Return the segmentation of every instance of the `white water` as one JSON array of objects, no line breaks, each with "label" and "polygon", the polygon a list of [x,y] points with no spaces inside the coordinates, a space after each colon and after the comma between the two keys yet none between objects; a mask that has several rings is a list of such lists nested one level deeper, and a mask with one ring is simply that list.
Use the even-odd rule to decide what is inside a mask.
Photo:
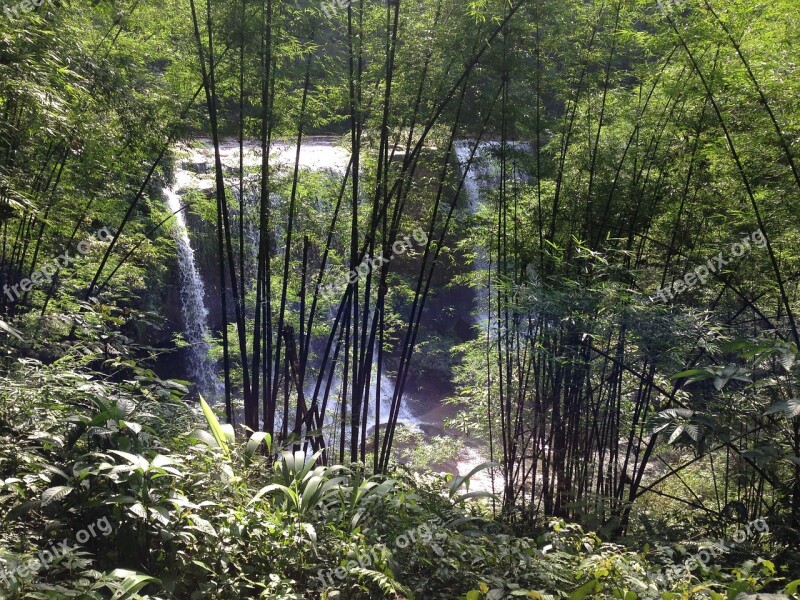
[{"label": "white water", "polygon": [[[194,264],[194,257],[182,212],[178,218],[179,229],[183,232],[178,240],[182,282],[186,281],[187,294],[181,293],[187,338],[203,339],[207,331],[207,312],[203,303],[203,286]],[[331,173],[339,177],[344,176],[350,160],[350,153],[326,138],[307,138],[300,147],[299,166],[301,170]],[[208,191],[214,184],[213,162],[214,158],[213,147],[206,141],[204,148],[181,148],[188,153],[188,164],[205,165],[207,171],[201,175],[179,167],[176,177],[180,189],[195,188]],[[296,145],[276,142],[271,146],[270,165],[284,175],[291,174],[296,158]],[[189,367],[192,377],[215,380],[213,365],[209,365],[201,343],[193,351]],[[380,392],[381,422],[388,420],[395,382],[387,375],[385,366],[381,370]],[[220,149],[223,166],[236,174],[239,167],[239,147],[237,142],[223,142]],[[246,141],[244,151],[244,169],[258,168],[261,164],[261,150],[258,144]],[[258,247],[259,233],[254,222],[250,219],[245,225],[246,246],[252,250]],[[375,366],[371,380],[370,407],[367,428],[374,426],[377,391]],[[409,410],[405,401],[401,400],[398,421],[413,426],[420,422]],[[331,387],[328,414],[332,415],[331,409],[341,396],[341,382],[337,375]],[[281,254],[285,235],[282,224],[275,222],[273,236]],[[173,189],[168,198],[173,211],[180,208],[180,199]],[[235,190],[238,205],[238,175],[225,182]],[[307,401],[312,400],[314,384],[307,382]],[[245,186],[246,205],[249,189]]]},{"label": "white water", "polygon": [[[501,170],[499,153],[503,150],[500,141],[484,141],[479,143],[472,162],[467,171],[467,165],[473,149],[475,145],[474,141],[455,141],[454,150],[464,176],[463,194],[465,194],[468,208],[473,216],[477,215],[484,203],[486,196],[500,185]],[[483,248],[476,246],[475,272],[483,278],[478,285],[477,298],[477,312],[474,322],[484,328],[489,317],[488,308],[490,300],[488,286],[488,282],[484,280],[490,267],[489,261]],[[505,143],[507,151],[529,151],[533,148],[530,143],[509,141]]]},{"label": "white water", "polygon": [[[301,170],[330,172],[340,177],[344,176],[350,160],[349,152],[325,140],[311,139],[302,144],[298,163]],[[395,385],[394,379],[387,377],[385,364],[381,370],[380,391],[380,419],[385,423],[389,417]],[[271,157],[271,164],[288,171],[294,168],[296,157],[296,145],[277,144],[272,147],[275,154]],[[370,382],[371,390],[367,422],[367,430],[375,425],[375,404],[378,397],[377,374],[377,366],[374,366]],[[420,422],[410,411],[402,398],[397,421],[414,426]],[[341,381],[337,376],[332,383],[330,398],[341,398]]]},{"label": "white water", "polygon": [[[384,367],[381,372],[380,395],[380,417],[381,423],[386,424],[390,416],[391,404],[394,393],[395,381],[387,375]],[[377,374],[377,365],[374,365],[370,382],[370,393],[366,424],[364,424],[368,432],[375,426],[375,408],[378,392],[375,382]],[[422,421],[413,415],[408,408],[405,402],[401,399],[400,409],[398,416],[398,423],[402,423],[416,429]],[[337,372],[331,384],[329,399],[329,407],[341,397],[342,380]],[[315,383],[310,383],[306,389],[306,401],[310,404],[314,391]],[[325,424],[331,427],[334,423],[332,410],[326,410],[326,417]],[[327,380],[326,378],[321,387],[318,402],[320,405]],[[408,397],[405,393],[403,398]]]},{"label": "white water", "polygon": [[[181,212],[178,220],[180,231],[179,250],[184,256],[181,260],[181,281],[187,280],[187,288],[195,291],[189,295],[181,294],[182,312],[187,323],[193,323],[192,327],[187,327],[187,340],[191,329],[196,339],[203,340],[207,329],[207,311],[203,303],[202,282],[198,276],[183,216]],[[484,142],[479,146],[476,158],[467,175],[463,192],[470,211],[475,215],[484,202],[487,192],[497,185],[499,174],[497,159],[498,142]],[[302,144],[300,156],[300,168],[314,171],[328,171],[342,177],[350,159],[350,153],[327,140],[309,139]],[[189,170],[179,169],[177,173],[178,189],[182,191],[191,188],[206,190],[213,189],[213,149],[207,142],[204,148],[188,149],[190,163],[205,163],[208,173],[198,175]],[[293,144],[275,143],[272,148],[271,164],[283,175],[290,174],[294,165],[296,148]],[[227,142],[222,145],[222,162],[232,175],[226,184],[235,190],[238,186],[238,173],[239,160],[238,143]],[[388,419],[395,383],[385,367],[381,369],[380,394],[380,419],[384,424]],[[195,381],[210,380],[212,388],[215,379],[214,366],[197,346],[191,358],[190,372],[200,372]],[[456,469],[463,475],[488,458],[482,456],[472,445],[466,445],[456,459]],[[422,423],[441,424],[441,416],[436,416],[419,419],[412,414],[407,405],[408,394],[403,394],[398,421],[415,428]],[[333,416],[340,398],[342,382],[337,373],[331,387],[327,411],[326,425],[333,424]],[[247,170],[261,165],[261,152],[257,144],[249,143],[245,147],[244,165]],[[375,426],[376,378],[376,366],[371,379],[370,402],[366,426],[368,431]],[[465,141],[456,143],[455,151],[463,169],[469,159],[472,143]],[[470,490],[493,490],[486,470],[473,478]],[[250,248],[257,248],[259,232],[251,220],[245,225],[246,245]],[[483,314],[477,317],[476,323],[486,327],[488,294],[483,286],[484,301],[479,295]],[[305,400],[310,403],[313,396],[315,369],[310,369]],[[245,201],[258,188],[257,178],[246,178]],[[477,271],[488,267],[487,257],[479,251],[474,265]],[[180,208],[180,200],[173,191],[174,197],[167,196],[173,211]],[[272,238],[282,253],[283,239],[282,233]],[[280,409],[276,423],[281,423]]]},{"label": "white water", "polygon": [[[329,171],[343,177],[350,161],[350,153],[344,149],[334,145],[328,141],[311,138],[301,145],[299,165],[300,169],[315,171]],[[271,164],[290,170],[294,168],[296,156],[296,145],[277,143],[272,146]]]},{"label": "white water", "polygon": [[[478,214],[484,204],[489,193],[500,185],[501,169],[499,154],[502,150],[501,143],[496,141],[485,141],[478,144],[472,163],[466,168],[476,142],[464,140],[455,142],[454,149],[464,177],[463,192],[469,212],[474,216]],[[495,327],[490,321],[489,306],[490,299],[488,283],[490,263],[482,247],[478,245],[475,249],[476,253],[474,264],[475,273],[481,279],[476,285],[476,313],[474,319],[474,324],[485,332],[488,326]],[[483,456],[477,449],[465,446],[457,458],[457,470],[463,475],[487,460],[489,456]],[[497,492],[490,470],[483,470],[473,477],[470,484],[470,491],[485,491],[493,493]],[[534,149],[531,144],[523,142],[506,142],[507,149],[525,152]],[[518,170],[516,175],[521,176]]]},{"label": "white water", "polygon": [[[380,416],[381,422],[386,423],[389,417],[391,409],[391,404],[394,393],[395,385],[395,381],[387,376],[384,365],[381,372],[380,391]],[[408,408],[405,402],[401,399],[400,407],[398,417],[398,422],[407,424],[412,427],[416,427],[421,421],[414,416]],[[377,390],[377,386],[375,386],[375,393],[371,395],[367,424],[368,429],[375,425],[375,413],[374,409],[378,395]],[[373,371],[371,380],[373,387],[377,376],[377,367]]]},{"label": "white water", "polygon": [[179,194],[173,188],[166,188],[164,192],[170,212],[175,213],[176,226],[174,230],[180,273],[180,289],[181,307],[184,329],[184,337],[189,344],[187,368],[191,381],[197,385],[200,392],[208,397],[212,397],[216,390],[216,380],[215,367],[208,355],[209,346],[207,342],[208,326],[208,311],[205,305],[205,292],[204,285],[196,266],[194,253],[192,249]]},{"label": "white water", "polygon": [[[477,215],[484,202],[483,196],[491,184],[495,174],[491,161],[487,159],[486,150],[492,148],[490,141],[479,144],[468,170],[467,166],[475,143],[468,141],[457,141],[454,146],[455,152],[464,177],[463,192],[466,197],[467,207],[473,216]],[[489,302],[488,282],[480,281],[476,293],[477,312],[475,318],[475,324],[484,326],[489,318],[488,306]],[[488,259],[481,246],[477,246],[476,251],[476,256],[474,264],[476,274],[482,276],[490,267]]]}]

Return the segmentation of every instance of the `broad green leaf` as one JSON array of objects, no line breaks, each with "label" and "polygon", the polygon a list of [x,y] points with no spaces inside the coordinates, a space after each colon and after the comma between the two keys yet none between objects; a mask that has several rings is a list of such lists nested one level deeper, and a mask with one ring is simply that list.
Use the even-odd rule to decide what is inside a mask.
[{"label": "broad green leaf", "polygon": [[464,501],[471,499],[482,498],[496,498],[499,502],[499,497],[487,491],[478,491],[474,492],[471,492],[458,496],[453,503],[457,504]]},{"label": "broad green leaf", "polygon": [[764,412],[765,416],[778,413],[784,413],[788,419],[800,416],[800,398],[793,398],[786,401],[781,401],[774,404]]},{"label": "broad green leaf", "polygon": [[683,371],[676,374],[671,377],[672,380],[684,378],[690,378],[692,382],[710,378],[714,375],[708,371],[704,369],[692,369]]},{"label": "broad green leaf", "polygon": [[500,463],[487,461],[478,465],[467,474],[464,476],[454,476],[450,485],[450,497],[453,498],[459,490],[461,486],[465,485],[468,490],[470,479],[476,474],[482,470],[501,466]]},{"label": "broad green leaf", "polygon": [[315,529],[313,525],[309,523],[303,523],[301,526],[306,532],[309,536],[309,538],[313,543],[317,543],[317,534]]},{"label": "broad green leaf", "polygon": [[201,395],[200,397],[200,404],[204,415],[208,423],[214,438],[226,458],[230,458],[230,449],[227,440],[228,436],[222,427],[211,408]]},{"label": "broad green leaf", "polygon": [[14,328],[4,321],[0,319],[0,331],[2,331],[17,338],[19,341],[24,341],[21,336],[21,332]]},{"label": "broad green leaf", "polygon": [[200,531],[208,535],[213,537],[217,537],[217,533],[212,524],[208,521],[196,515],[192,515],[190,518],[194,526]]},{"label": "broad green leaf", "polygon": [[147,511],[144,506],[141,502],[137,502],[129,507],[130,512],[141,519],[146,520],[148,516]]},{"label": "broad green leaf", "polygon": [[74,488],[70,486],[54,486],[56,487],[49,488],[43,492],[41,500],[41,506],[43,507],[47,506],[53,502],[57,502],[61,500],[73,491]]},{"label": "broad green leaf", "polygon": [[786,586],[784,590],[786,594],[792,595],[797,594],[800,587],[800,578],[791,582]]},{"label": "broad green leaf", "polygon": [[670,445],[676,442],[681,435],[684,431],[684,426],[680,425],[675,428],[675,429],[672,433],[667,442]]},{"label": "broad green leaf", "polygon": [[213,448],[219,448],[219,445],[213,435],[206,431],[198,429],[192,431],[189,435],[190,439],[193,439],[201,442]]},{"label": "broad green leaf", "polygon": [[143,588],[152,583],[156,584],[161,581],[153,577],[128,570],[122,569],[116,569],[110,575],[122,579],[121,587],[112,595],[112,600],[126,600],[133,597]]},{"label": "broad green leaf", "polygon": [[129,462],[133,466],[140,470],[145,471],[150,467],[150,463],[142,456],[129,453],[117,450],[109,450],[109,454],[114,454],[123,458]]},{"label": "broad green leaf", "polygon": [[263,443],[265,443],[268,454],[271,450],[272,439],[270,434],[265,432],[255,432],[249,439],[246,445],[243,456],[244,458],[245,465],[249,465]]},{"label": "broad green leaf", "polygon": [[600,591],[596,588],[602,589],[602,586],[599,581],[593,579],[580,587],[576,590],[569,596],[569,600],[583,600],[596,591]]}]

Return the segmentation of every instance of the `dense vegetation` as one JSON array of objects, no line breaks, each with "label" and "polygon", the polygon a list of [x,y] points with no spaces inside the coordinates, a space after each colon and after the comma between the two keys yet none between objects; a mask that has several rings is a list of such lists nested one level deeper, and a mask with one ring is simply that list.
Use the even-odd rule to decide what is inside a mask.
[{"label": "dense vegetation", "polygon": [[[800,226],[800,5],[795,1],[725,1],[362,0],[106,1],[28,0],[4,6],[0,21],[0,597],[18,598],[619,598],[746,598],[759,591],[798,596],[800,581],[800,332],[797,321]],[[176,216],[184,215],[210,312],[194,340],[180,308],[185,263]],[[345,164],[311,169],[300,156],[321,135],[346,157]],[[440,421],[409,428],[401,414],[429,394]],[[217,370],[214,383],[186,380],[197,349]],[[482,458],[465,469],[459,454],[467,447]],[[448,464],[462,475],[436,473]]]}]

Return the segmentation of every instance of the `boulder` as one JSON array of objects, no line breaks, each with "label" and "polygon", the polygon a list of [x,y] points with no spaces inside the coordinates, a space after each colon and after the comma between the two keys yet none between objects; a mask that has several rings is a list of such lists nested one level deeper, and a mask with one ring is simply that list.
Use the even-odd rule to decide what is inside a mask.
[{"label": "boulder", "polygon": [[206,174],[209,170],[209,165],[207,161],[203,160],[189,160],[182,163],[181,166],[184,170],[188,170],[197,174]]}]

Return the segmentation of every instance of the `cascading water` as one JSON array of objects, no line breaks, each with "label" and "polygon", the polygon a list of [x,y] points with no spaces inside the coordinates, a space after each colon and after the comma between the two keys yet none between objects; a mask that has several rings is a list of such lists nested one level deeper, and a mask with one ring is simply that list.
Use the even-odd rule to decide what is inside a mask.
[{"label": "cascading water", "polygon": [[[456,156],[461,167],[464,178],[463,190],[466,198],[468,209],[473,216],[477,214],[483,203],[482,190],[486,185],[486,181],[492,177],[493,173],[492,166],[485,155],[487,149],[491,148],[491,142],[483,142],[477,146],[471,165],[469,161],[475,143],[468,141],[457,141],[454,146]],[[485,323],[489,316],[487,309],[489,300],[487,287],[481,284],[477,293],[477,303],[479,312],[475,319],[476,324]],[[476,273],[484,272],[490,267],[483,249],[479,247],[476,251],[476,257],[474,263]]]},{"label": "cascading water", "polygon": [[[501,142],[493,141],[480,142],[475,149],[475,141],[456,141],[454,148],[464,179],[463,190],[467,208],[473,216],[479,212],[486,198],[492,189],[497,189],[500,183],[501,171],[499,156],[503,149]],[[476,275],[482,278],[476,293],[476,313],[474,319],[475,326],[483,330],[490,338],[498,333],[490,331],[497,326],[496,318],[493,323],[489,311],[489,289],[484,279],[490,276],[487,272],[491,266],[483,248],[478,244],[474,264]],[[460,473],[470,472],[479,465],[494,457],[485,455],[474,447],[466,446],[458,461],[458,469]],[[494,476],[490,476],[489,471],[483,471],[471,480],[471,489],[496,493]],[[533,148],[531,144],[523,142],[507,142],[505,146],[506,153],[529,154]],[[515,168],[514,175],[526,180],[525,175]]]},{"label": "cascading water", "polygon": [[[350,158],[349,153],[327,141],[311,139],[302,144],[299,160],[300,168],[312,171],[329,172],[333,173],[340,177],[344,177]],[[388,420],[395,384],[394,380],[388,377],[385,366],[381,369],[380,394],[380,408],[381,422]],[[275,155],[272,159],[272,164],[285,171],[291,172],[294,167],[296,156],[296,145],[277,144],[274,148]],[[377,378],[377,366],[374,366],[371,381],[370,405],[367,420],[367,429],[375,426],[375,404],[378,394],[375,382]],[[405,402],[401,400],[398,421],[413,426],[420,422],[412,415]],[[341,382],[338,377],[334,380],[331,390],[331,397],[339,397]],[[313,393],[313,385],[309,387],[310,397]]]},{"label": "cascading water", "polygon": [[[502,150],[502,142],[494,141],[485,141],[478,144],[471,164],[467,167],[475,142],[471,141],[456,141],[454,147],[455,153],[460,165],[464,179],[463,191],[466,197],[468,209],[472,215],[476,215],[484,203],[484,197],[493,187],[499,186],[500,174],[499,154]],[[487,286],[481,283],[477,295],[478,313],[475,319],[476,324],[485,324],[489,317],[487,310],[489,299]],[[477,273],[485,272],[490,267],[489,262],[483,249],[478,246],[474,265]],[[531,143],[510,141],[505,144],[506,152],[529,152],[532,148]],[[517,175],[524,177],[518,170]]]},{"label": "cascading water", "polygon": [[[380,389],[380,402],[381,408],[380,413],[382,422],[388,421],[395,387],[395,382],[387,376],[384,370],[382,373]],[[398,422],[403,423],[412,427],[416,427],[421,421],[412,414],[405,403],[401,398],[401,402],[398,417]],[[369,411],[367,426],[369,428],[373,427],[375,423],[375,416],[374,409]],[[377,387],[375,392],[370,399],[371,407],[374,407],[377,397]],[[377,368],[373,373],[373,382],[377,374]]]},{"label": "cascading water", "polygon": [[[380,397],[380,418],[383,425],[387,422],[390,414],[392,398],[394,393],[395,381],[387,375],[384,367],[381,374]],[[375,425],[375,406],[378,395],[377,387],[374,383],[377,375],[377,366],[374,365],[371,378],[371,388],[369,396],[369,403],[367,415],[366,428],[369,432]],[[402,399],[398,416],[398,423],[405,424],[413,428],[417,428],[421,421],[411,413],[406,404]],[[330,398],[340,398],[342,381],[338,374],[333,379],[330,390]],[[327,411],[325,425],[331,427],[334,423],[333,413]],[[306,396],[309,401],[313,396],[315,384],[309,384],[306,390]]]},{"label": "cascading water", "polygon": [[[187,340],[202,340],[207,330],[207,313],[202,302],[203,294],[202,282],[194,265],[194,258],[185,229],[184,219],[180,214],[178,224],[183,233],[178,241],[180,255],[185,254],[186,264],[181,257],[181,270],[187,274],[187,290],[195,291],[184,295],[182,286],[183,313],[187,328],[186,334]],[[304,170],[333,173],[338,177],[343,177],[350,161],[349,152],[335,145],[328,139],[310,138],[302,143],[299,159],[299,167]],[[212,189],[213,174],[206,172],[213,157],[213,149],[199,150],[195,148],[190,150],[189,164],[202,166],[199,176],[185,169],[177,171],[178,190],[193,187],[205,190]],[[277,142],[272,145],[270,163],[272,168],[284,176],[291,175],[296,160],[296,145]],[[198,379],[203,372],[211,375],[204,380],[214,380],[213,366],[208,363],[201,341],[199,346],[193,346],[193,354],[190,358],[190,370]],[[387,376],[385,366],[382,370],[380,386],[381,422],[388,419],[395,382]],[[226,142],[221,145],[221,157],[224,167],[236,170],[239,166],[239,144]],[[246,252],[251,254],[257,251],[259,237],[256,221],[249,217],[244,226]],[[247,143],[245,147],[244,167],[256,170],[261,166],[260,149],[257,144]],[[375,382],[376,368],[371,381],[370,407],[367,427],[373,427],[375,419],[374,407],[377,394]],[[400,407],[399,422],[414,424],[419,422],[411,413],[403,400]],[[249,185],[245,190],[245,212],[249,213],[257,200],[254,196],[257,188]],[[281,223],[273,222],[272,240],[281,248],[285,234]],[[340,397],[341,383],[337,375],[331,388],[330,397],[335,399]],[[173,197],[167,196],[174,210],[180,209],[180,200],[171,189]],[[313,394],[314,384],[309,384],[306,394],[309,402]],[[232,184],[237,206],[239,202],[237,184]],[[278,206],[279,198],[273,197],[274,206]],[[281,423],[282,415],[278,410],[277,421]]]},{"label": "cascading water", "polygon": [[189,343],[187,367],[191,381],[197,385],[198,389],[203,395],[213,398],[217,390],[215,368],[208,356],[209,346],[207,342],[208,326],[208,312],[204,301],[205,292],[203,283],[196,266],[194,253],[192,249],[179,194],[173,188],[167,188],[164,192],[170,212],[175,213],[176,225],[174,230],[180,274],[180,297],[185,339]]}]

